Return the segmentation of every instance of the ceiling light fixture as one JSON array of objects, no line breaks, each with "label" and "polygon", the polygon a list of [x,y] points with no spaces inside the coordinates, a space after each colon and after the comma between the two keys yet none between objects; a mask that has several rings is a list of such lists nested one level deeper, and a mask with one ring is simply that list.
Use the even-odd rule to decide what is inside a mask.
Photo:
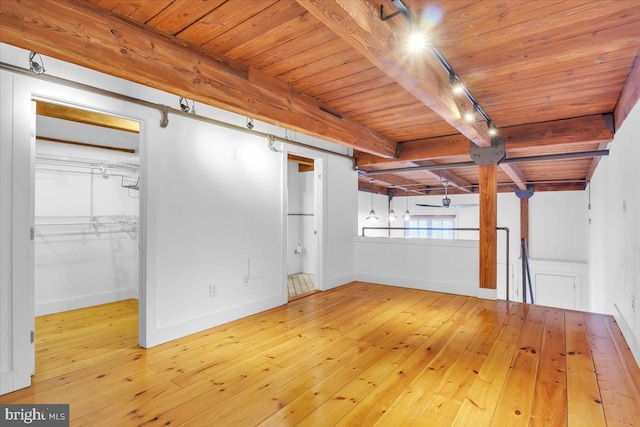
[{"label": "ceiling light fixture", "polygon": [[472,110],[469,111],[465,113],[464,118],[466,122],[472,122],[475,120],[478,110],[477,105],[474,105]]},{"label": "ceiling light fixture", "polygon": [[254,129],[253,118],[251,118],[247,117],[246,122],[246,127],[250,130]]},{"label": "ceiling light fixture", "polygon": [[[398,217],[392,207],[393,196],[391,193],[389,196],[389,203],[391,208],[389,212],[389,218],[388,216],[389,222],[393,222],[398,219]],[[393,186],[389,187],[392,188],[393,188]]]},{"label": "ceiling light fixture", "polygon": [[[450,80],[451,90],[456,94],[460,94],[464,93],[469,101],[474,107],[475,112],[480,114],[487,124],[489,136],[493,136],[498,133],[494,124],[492,131],[489,125],[492,121],[488,114],[479,104],[475,98],[463,83],[446,59],[433,43],[428,39],[425,33],[424,36],[425,45],[428,45],[434,55],[440,64],[450,76]],[[380,6],[380,20],[385,21],[399,15],[403,15],[408,22],[414,27],[420,27],[420,22],[412,13],[408,6],[404,4],[403,0],[391,0],[397,11],[385,16],[383,5]],[[412,33],[409,37],[409,44],[414,43],[415,33]],[[412,49],[414,52],[418,49]]]},{"label": "ceiling light fixture", "polygon": [[487,124],[488,128],[488,132],[490,136],[495,136],[498,134],[497,129],[493,123],[492,121],[488,121]]},{"label": "ceiling light fixture", "polygon": [[450,73],[450,82],[451,88],[453,93],[457,95],[463,94],[465,92],[465,88],[463,84],[460,80],[454,73]]},{"label": "ceiling light fixture", "polygon": [[378,218],[373,207],[374,191],[374,184],[375,180],[371,179],[370,181],[371,185],[371,209],[366,219],[367,220],[371,221],[378,220]]},{"label": "ceiling light fixture", "polygon": [[406,194],[405,193],[406,201],[406,210],[403,215],[403,219],[406,221],[410,220],[411,219],[411,215],[410,212],[408,208],[408,190],[405,190]]},{"label": "ceiling light fixture", "polygon": [[410,52],[416,53],[424,50],[428,43],[427,35],[424,31],[419,28],[415,28],[410,34],[408,40],[408,48]]}]

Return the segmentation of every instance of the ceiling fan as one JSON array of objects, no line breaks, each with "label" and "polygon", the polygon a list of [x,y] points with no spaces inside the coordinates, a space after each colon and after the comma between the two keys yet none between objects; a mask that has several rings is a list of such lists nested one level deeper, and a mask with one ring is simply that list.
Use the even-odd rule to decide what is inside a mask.
[{"label": "ceiling fan", "polygon": [[454,208],[462,208],[469,207],[478,206],[478,204],[467,204],[451,205],[451,200],[448,196],[448,187],[450,183],[449,181],[442,181],[445,188],[445,192],[444,196],[445,196],[442,200],[442,205],[420,204],[416,203],[416,206],[426,207],[447,208],[453,207]]}]

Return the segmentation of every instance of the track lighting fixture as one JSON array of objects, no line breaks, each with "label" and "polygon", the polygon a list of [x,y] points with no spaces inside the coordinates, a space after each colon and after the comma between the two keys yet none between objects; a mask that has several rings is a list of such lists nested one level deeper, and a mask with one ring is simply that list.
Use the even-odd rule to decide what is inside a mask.
[{"label": "track lighting fixture", "polygon": [[[29,68],[34,74],[41,75],[45,73],[44,63],[42,58],[40,54],[36,52],[32,51],[31,51],[29,55]],[[35,58],[36,54],[37,55],[40,62],[40,63],[37,62]]]},{"label": "track lighting fixture", "polygon": [[253,119],[248,117],[247,116],[246,127],[251,130],[254,128]]},{"label": "track lighting fixture", "polygon": [[466,113],[465,112],[464,118],[466,122],[472,122],[475,120],[478,110],[477,105],[474,105],[472,110],[471,110]]},{"label": "track lighting fixture", "polygon": [[497,129],[491,120],[489,120],[488,122],[487,120],[488,134],[491,136],[496,136],[498,132],[497,133]]},{"label": "track lighting fixture", "polygon": [[451,89],[454,94],[459,95],[464,93],[464,86],[460,80],[454,73],[450,73],[450,81]]},{"label": "track lighting fixture", "polygon": [[[463,116],[466,122],[474,122],[478,113],[482,116],[482,120],[486,121],[489,135],[493,136],[497,135],[497,130],[490,117],[479,104],[475,98],[465,86],[450,64],[442,54],[428,37],[427,33],[414,31],[409,36],[408,41],[412,51],[416,52],[423,49],[417,49],[418,46],[428,46],[435,57],[440,64],[449,75],[449,80],[452,92],[457,95],[464,94],[473,106],[473,113],[471,110]],[[390,0],[396,9],[392,14],[385,15],[383,4],[380,7],[380,20],[385,21],[401,14],[409,23],[411,27],[419,29],[421,24],[421,20],[415,17],[407,5],[405,5],[403,0]]]},{"label": "track lighting fixture", "polygon": [[371,179],[370,181],[371,185],[371,209],[366,219],[367,220],[371,221],[378,220],[378,218],[373,207],[374,189],[374,184],[375,180]]},{"label": "track lighting fixture", "polygon": [[427,35],[420,27],[416,27],[411,33],[408,39],[408,47],[409,51],[414,52],[419,52],[425,49],[428,43]]}]

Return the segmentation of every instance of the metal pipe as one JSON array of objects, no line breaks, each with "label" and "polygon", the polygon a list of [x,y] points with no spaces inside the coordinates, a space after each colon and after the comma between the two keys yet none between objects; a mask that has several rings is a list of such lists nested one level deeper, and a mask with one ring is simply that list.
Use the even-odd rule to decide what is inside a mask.
[{"label": "metal pipe", "polygon": [[[532,284],[530,272],[530,269],[528,261],[528,252],[526,242],[526,241],[523,237],[522,241],[523,245],[523,262],[526,268],[526,272],[529,284],[529,291],[531,298],[531,304],[535,304],[532,289]],[[522,284],[525,291],[525,296],[526,294],[526,284]]]},{"label": "metal pipe", "polygon": [[[388,230],[389,234],[393,230],[427,230],[450,231],[479,231],[479,228],[463,227],[444,228],[422,227],[370,227],[364,226],[362,229],[362,237],[365,237],[365,230]],[[509,301],[510,270],[509,265],[510,259],[509,252],[510,246],[509,242],[510,234],[510,229],[507,227],[496,227],[496,230],[502,230],[506,232],[506,301]]]},{"label": "metal pipe", "polygon": [[318,147],[267,133],[228,123],[222,121],[191,113],[187,113],[182,110],[132,97],[115,92],[103,89],[55,76],[44,74],[37,75],[27,69],[2,62],[0,62],[0,69],[61,85],[112,98],[154,109],[158,110],[165,118],[168,113],[196,120],[203,122],[265,138],[270,137],[281,142],[351,159],[355,158],[349,155]]}]

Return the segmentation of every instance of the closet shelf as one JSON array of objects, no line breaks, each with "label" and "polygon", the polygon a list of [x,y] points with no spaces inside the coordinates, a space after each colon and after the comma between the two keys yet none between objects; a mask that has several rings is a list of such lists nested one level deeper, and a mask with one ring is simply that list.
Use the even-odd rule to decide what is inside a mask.
[{"label": "closet shelf", "polygon": [[46,230],[50,231],[76,229],[77,230],[84,230],[95,231],[102,228],[121,228],[125,231],[131,231],[137,227],[138,223],[138,217],[133,215],[105,215],[101,216],[35,216],[35,227],[39,230]]},{"label": "closet shelf", "polygon": [[89,172],[97,173],[105,175],[117,175],[118,171],[121,174],[138,174],[139,170],[139,158],[137,157],[117,162],[109,162],[104,160],[81,158],[40,153],[36,153],[35,160],[36,166],[40,168],[45,167],[48,169],[55,167],[77,169],[85,169]]}]

